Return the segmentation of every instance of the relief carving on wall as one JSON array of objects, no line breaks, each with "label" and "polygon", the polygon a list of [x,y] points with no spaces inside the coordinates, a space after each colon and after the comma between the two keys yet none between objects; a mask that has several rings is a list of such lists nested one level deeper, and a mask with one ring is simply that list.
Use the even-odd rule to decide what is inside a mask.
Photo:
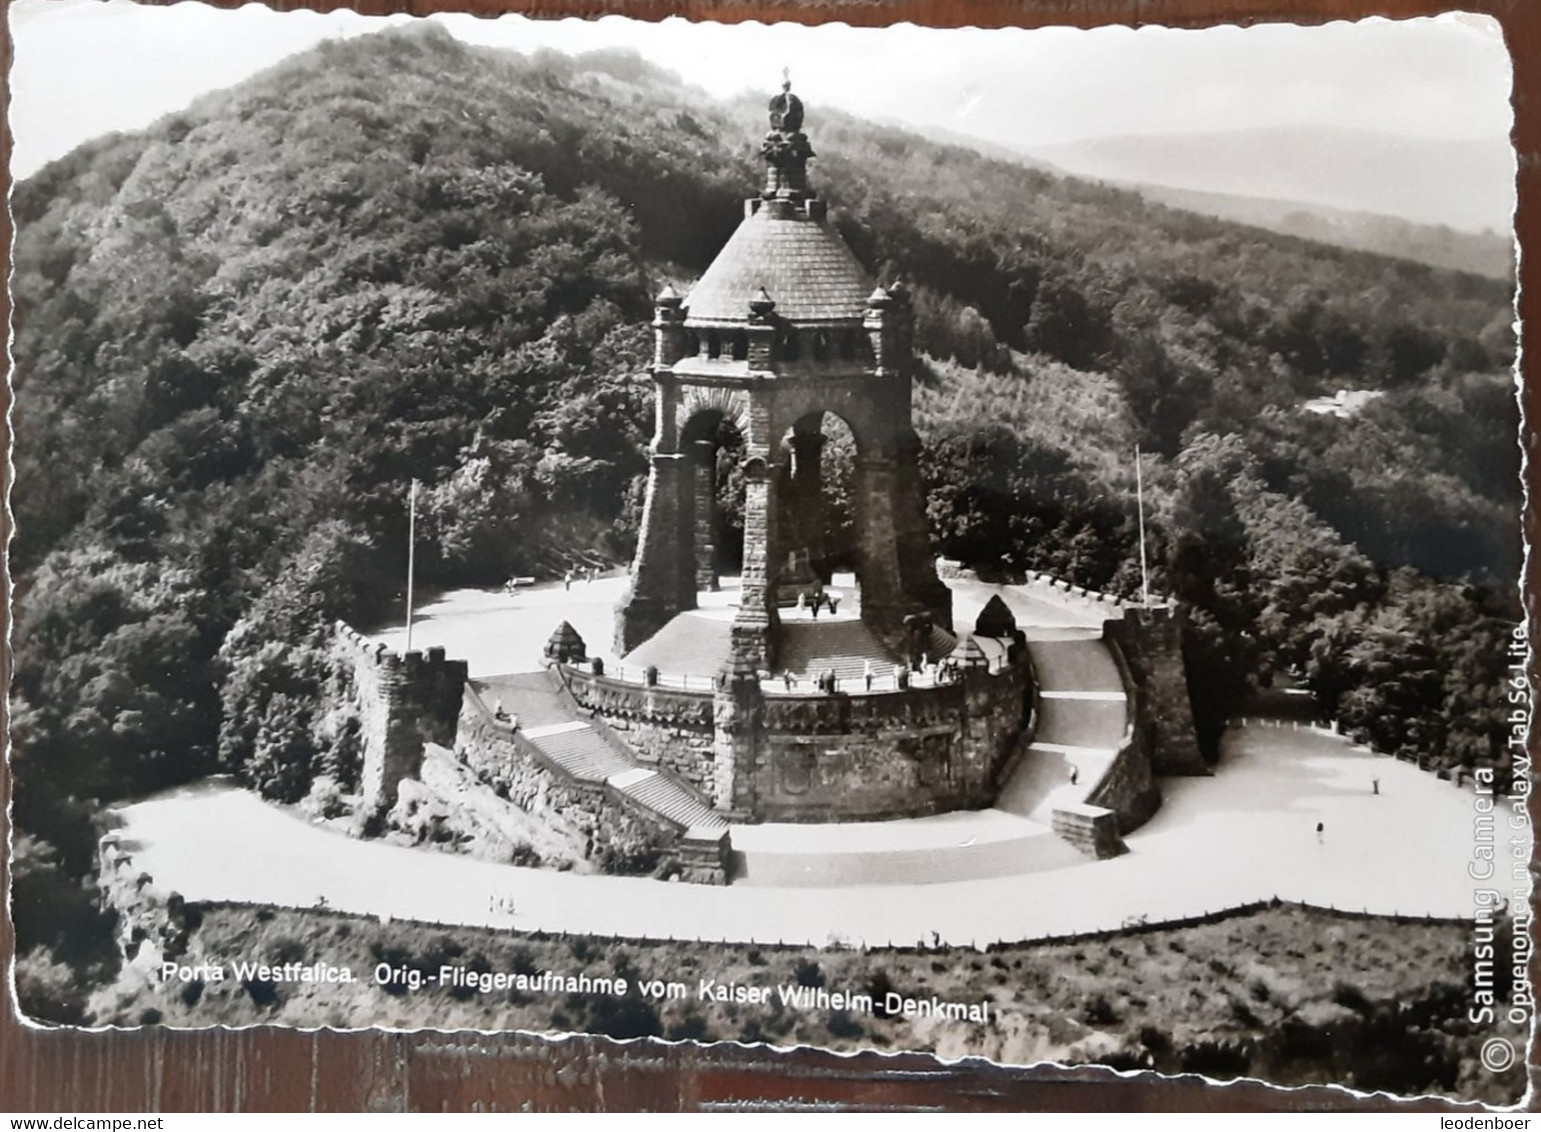
[{"label": "relief carving on wall", "polygon": [[798,744],[784,747],[777,757],[780,787],[783,793],[795,796],[805,794],[811,787],[817,759],[816,748],[809,744]]}]

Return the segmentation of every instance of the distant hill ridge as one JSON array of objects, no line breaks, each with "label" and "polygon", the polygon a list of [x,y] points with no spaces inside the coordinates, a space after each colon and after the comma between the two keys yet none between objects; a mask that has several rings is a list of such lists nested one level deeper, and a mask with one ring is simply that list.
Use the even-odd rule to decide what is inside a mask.
[{"label": "distant hill ridge", "polygon": [[1459,231],[1444,225],[1417,224],[1397,217],[1294,201],[1258,198],[1149,185],[1127,185],[1146,198],[1170,206],[1260,227],[1277,233],[1373,253],[1403,258],[1445,269],[1469,272],[1508,282],[1513,279],[1515,268],[1513,234],[1496,234]]},{"label": "distant hill ridge", "polygon": [[1368,212],[1428,225],[1445,225],[1468,233],[1503,233],[1511,228],[1515,197],[1515,155],[1506,138],[1461,140],[1424,138],[1329,127],[1276,127],[1237,131],[1111,137],[1033,148],[1031,153],[1072,173],[1111,181],[1267,199],[1300,201],[1333,209]]}]

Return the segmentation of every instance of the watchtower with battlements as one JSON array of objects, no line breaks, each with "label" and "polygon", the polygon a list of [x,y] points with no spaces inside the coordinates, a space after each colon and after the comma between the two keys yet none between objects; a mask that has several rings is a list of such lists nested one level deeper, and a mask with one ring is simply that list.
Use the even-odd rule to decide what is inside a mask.
[{"label": "watchtower with battlements", "polygon": [[802,127],[804,107],[787,82],[770,103],[770,128],[761,147],[766,174],[762,192],[746,200],[744,220],[688,296],[666,287],[657,298],[654,317],[656,418],[643,520],[630,589],[617,610],[616,651],[626,655],[697,603],[697,593],[717,588],[715,529],[717,440],[725,420],[743,437],[744,541],[741,587],[731,626],[732,665],[740,671],[775,669],[780,605],[792,572],[820,561],[821,455],[828,416],[846,424],[856,449],[852,497],[854,558],[862,622],[895,647],[929,625],[951,628],[950,593],[937,577],[927,537],[918,471],[919,442],[912,425],[913,319],[909,295],[901,285],[878,286],[832,227],[824,203],[809,187],[807,164],[814,154]]}]

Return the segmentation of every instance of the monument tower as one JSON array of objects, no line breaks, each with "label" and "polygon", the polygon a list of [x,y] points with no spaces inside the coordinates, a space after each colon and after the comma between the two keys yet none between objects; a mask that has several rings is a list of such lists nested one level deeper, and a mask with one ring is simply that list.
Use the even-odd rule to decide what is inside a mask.
[{"label": "monument tower", "polygon": [[715,531],[717,437],[725,420],[736,427],[744,442],[744,545],[740,591],[731,626],[732,663],[741,670],[775,670],[781,606],[802,580],[823,569],[821,455],[826,414],[841,419],[849,429],[857,450],[852,495],[855,567],[862,621],[896,650],[934,626],[951,629],[951,594],[937,577],[925,527],[918,468],[919,443],[911,421],[912,311],[907,290],[877,286],[829,222],[825,203],[808,187],[807,162],[815,155],[802,128],[804,108],[787,81],[770,103],[770,127],[761,148],[766,170],[763,190],[745,202],[745,219],[686,297],[666,286],[655,302],[653,375],[657,409],[649,480],[631,586],[618,611],[615,650],[625,656],[697,603],[697,593],[718,588]]}]

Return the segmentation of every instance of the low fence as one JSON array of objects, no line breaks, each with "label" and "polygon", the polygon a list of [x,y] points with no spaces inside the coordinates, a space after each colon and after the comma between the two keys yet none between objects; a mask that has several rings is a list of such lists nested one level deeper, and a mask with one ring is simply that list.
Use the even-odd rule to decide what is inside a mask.
[{"label": "low fence", "polygon": [[[958,682],[957,678],[944,675],[943,669],[932,668],[909,670],[904,678],[896,668],[882,674],[836,677],[829,692],[845,695],[891,694],[909,689],[941,687]],[[714,692],[718,686],[717,676],[672,673],[603,661],[600,677],[627,685],[694,692]],[[816,678],[791,674],[770,675],[762,672],[760,676],[761,691],[767,696],[786,695],[808,696],[825,692],[825,686]],[[989,670],[991,675],[999,675],[1003,666],[994,663]],[[578,665],[577,670],[582,674],[586,666]]]}]

